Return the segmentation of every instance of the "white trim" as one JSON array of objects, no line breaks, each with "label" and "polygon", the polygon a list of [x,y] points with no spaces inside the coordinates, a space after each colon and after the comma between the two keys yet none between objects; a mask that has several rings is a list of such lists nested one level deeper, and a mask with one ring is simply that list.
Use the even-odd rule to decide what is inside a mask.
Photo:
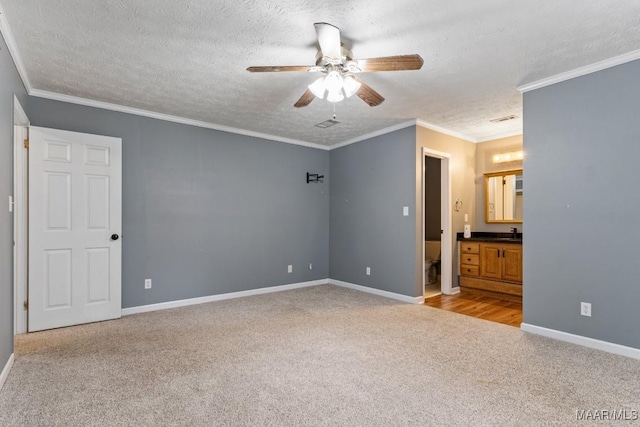
[{"label": "white trim", "polygon": [[8,21],[2,5],[0,3],[0,31],[2,34],[10,54],[25,88],[28,94],[32,91],[32,87],[24,63],[20,54]]},{"label": "white trim", "polygon": [[478,142],[476,138],[463,134],[459,132],[450,130],[445,128],[425,121],[420,119],[416,119],[416,125],[421,127],[435,131],[457,138],[476,143]]},{"label": "white trim", "polygon": [[451,292],[449,295],[455,295],[460,293],[461,291],[459,286],[455,286],[457,287],[452,287]]},{"label": "white trim", "polygon": [[386,134],[412,126],[418,126],[432,130],[454,137],[466,140],[470,142],[478,142],[475,138],[435,125],[419,119],[414,119],[394,125],[363,135],[338,143],[332,145],[327,148],[330,150],[340,148],[345,146]]},{"label": "white trim", "polygon": [[13,247],[13,252],[14,322],[14,335],[27,333],[27,311],[23,309],[23,303],[27,298],[27,270],[28,260],[27,249],[28,245],[27,238],[28,223],[27,212],[27,158],[28,154],[23,145],[23,140],[28,137],[28,126],[30,122],[17,97],[14,94],[13,105],[13,123],[13,190],[14,204],[13,239],[15,243]]},{"label": "white trim", "polygon": [[257,132],[201,121],[130,107],[68,95],[33,88],[28,77],[27,71],[14,39],[11,29],[3,9],[0,4],[0,31],[4,37],[6,44],[27,92],[31,96],[54,100],[92,107],[115,111],[199,127],[281,142],[323,150],[330,150],[338,148],[415,125],[430,129],[441,133],[472,142],[478,142],[475,138],[417,119],[412,120],[395,125],[335,144],[330,146]]},{"label": "white trim", "polygon": [[522,323],[520,329],[526,332],[544,336],[555,339],[611,353],[636,359],[640,359],[640,349],[621,345],[604,341],[560,331],[537,326],[525,323]]},{"label": "white trim", "polygon": [[323,279],[319,280],[283,285],[256,289],[208,296],[174,301],[147,305],[125,308],[121,312],[122,316],[181,307],[224,300],[244,297],[284,291],[327,284],[329,279]]},{"label": "white trim", "polygon": [[30,121],[26,113],[18,99],[16,95],[13,96],[14,116],[14,125],[28,126],[30,125]]},{"label": "white trim", "polygon": [[331,150],[339,148],[379,136],[384,135],[389,133],[416,125],[416,120],[410,120],[375,131],[329,146],[329,150]]},{"label": "white trim", "polygon": [[[425,157],[430,157],[440,159],[441,171],[441,228],[443,231],[441,235],[441,292],[445,295],[453,295],[453,269],[452,210],[451,206],[452,182],[450,163],[451,154],[422,146],[422,155],[421,159],[422,171],[421,187],[422,191],[421,204],[422,202],[421,242],[426,240],[426,232],[424,224],[425,220],[425,214],[424,210],[425,202]],[[424,292],[424,285],[425,281],[424,274],[424,243],[421,243],[421,258],[423,264],[421,284]]]},{"label": "white trim", "polygon": [[9,358],[1,373],[0,374],[0,389],[1,391],[7,379],[14,362],[14,353],[12,353]]},{"label": "white trim", "polygon": [[408,303],[415,304],[420,304],[424,302],[423,296],[413,297],[373,288],[333,279],[329,279],[328,282],[329,284],[351,289],[384,297]]},{"label": "white trim", "polygon": [[227,126],[170,115],[137,108],[125,106],[68,95],[62,94],[36,89],[29,92],[31,96],[54,100],[97,108],[120,112],[171,122],[237,134],[281,142],[323,150],[330,150],[328,146],[272,135]]},{"label": "white trim", "polygon": [[640,50],[637,50],[598,62],[585,66],[532,82],[518,86],[517,89],[522,93],[528,92],[537,89],[575,78],[596,72],[619,65],[640,59]]},{"label": "white trim", "polygon": [[522,136],[524,131],[520,130],[503,134],[498,134],[494,136],[482,138],[477,139],[476,143],[479,143],[496,140],[515,136]]}]

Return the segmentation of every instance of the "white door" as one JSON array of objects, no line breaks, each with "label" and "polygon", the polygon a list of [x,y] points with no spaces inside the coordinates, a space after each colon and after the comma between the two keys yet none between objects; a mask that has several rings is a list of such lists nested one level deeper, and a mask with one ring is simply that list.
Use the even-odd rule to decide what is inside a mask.
[{"label": "white door", "polygon": [[121,139],[30,126],[29,141],[29,292],[28,331],[34,331],[116,318],[121,317],[121,171]]}]

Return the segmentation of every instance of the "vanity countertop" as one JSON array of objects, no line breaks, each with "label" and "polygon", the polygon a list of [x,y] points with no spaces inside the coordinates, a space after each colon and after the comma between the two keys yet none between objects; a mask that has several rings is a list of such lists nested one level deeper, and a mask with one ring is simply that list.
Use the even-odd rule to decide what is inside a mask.
[{"label": "vanity countertop", "polygon": [[513,233],[485,232],[472,232],[470,238],[464,238],[463,233],[457,233],[457,241],[474,241],[503,243],[507,243],[522,244],[522,233],[516,233],[515,238]]}]

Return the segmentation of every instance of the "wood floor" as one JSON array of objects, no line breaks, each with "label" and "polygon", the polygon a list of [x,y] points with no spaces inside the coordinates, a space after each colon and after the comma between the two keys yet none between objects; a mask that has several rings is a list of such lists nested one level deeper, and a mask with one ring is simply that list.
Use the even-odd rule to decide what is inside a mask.
[{"label": "wood floor", "polygon": [[504,324],[512,326],[519,327],[522,321],[522,304],[518,302],[505,301],[485,296],[461,294],[455,295],[440,295],[425,299],[425,305],[474,317]]}]

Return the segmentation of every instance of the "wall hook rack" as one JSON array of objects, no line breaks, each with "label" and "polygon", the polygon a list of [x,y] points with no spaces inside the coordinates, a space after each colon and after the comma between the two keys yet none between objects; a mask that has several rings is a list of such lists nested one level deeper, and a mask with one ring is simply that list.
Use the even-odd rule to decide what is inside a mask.
[{"label": "wall hook rack", "polygon": [[324,175],[308,173],[307,174],[306,182],[309,183],[322,183],[323,181]]}]

